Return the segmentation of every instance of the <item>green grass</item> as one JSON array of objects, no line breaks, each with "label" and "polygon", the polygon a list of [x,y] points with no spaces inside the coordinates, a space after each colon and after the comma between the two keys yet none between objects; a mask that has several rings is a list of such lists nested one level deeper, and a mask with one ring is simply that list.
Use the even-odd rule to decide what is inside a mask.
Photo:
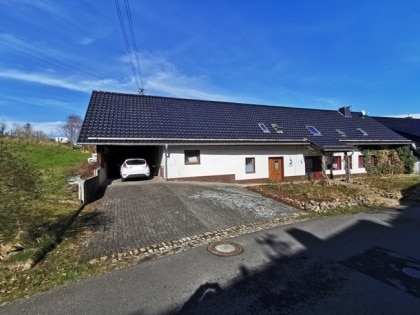
[{"label": "green grass", "polygon": [[28,246],[32,242],[37,242],[44,237],[43,232],[49,232],[56,223],[62,221],[77,207],[77,192],[64,190],[67,179],[72,170],[84,162],[90,154],[75,150],[67,146],[58,146],[53,142],[41,143],[19,140],[15,138],[0,138],[0,239],[11,241],[19,234],[18,242],[26,242]]},{"label": "green grass", "polygon": [[40,173],[44,190],[47,193],[55,193],[63,188],[70,171],[77,166],[85,162],[91,154],[81,152],[79,148],[73,150],[70,146],[64,145],[58,145],[54,142],[40,143],[15,139],[4,139],[0,144],[3,148],[13,153],[16,157],[24,160]]},{"label": "green grass", "polygon": [[0,304],[37,293],[43,291],[50,289],[53,287],[97,274],[102,270],[96,266],[92,266],[83,262],[79,259],[79,255],[76,242],[74,238],[67,238],[62,243],[54,252],[49,253],[48,257],[33,268],[25,271],[13,269],[0,268]]},{"label": "green grass", "polygon": [[[77,149],[51,142],[38,143],[19,139],[2,137],[0,141],[0,243],[13,245],[19,243],[24,249],[0,262],[0,304],[21,297],[41,291],[66,282],[97,273],[98,268],[81,262],[79,258],[77,236],[80,231],[72,229],[62,234],[69,219],[81,206],[77,198],[77,191],[65,189],[68,177],[75,174],[75,170],[83,166],[85,171],[89,168],[85,166],[90,153],[84,153]],[[47,257],[30,270],[22,271],[22,266],[32,259],[36,259],[41,255]],[[58,248],[51,253],[46,250],[52,248]]]},{"label": "green grass", "polygon": [[418,185],[420,185],[420,176],[415,174],[410,175],[396,175],[391,177],[373,176],[366,176],[356,180],[371,187],[374,187],[382,190],[389,191],[402,191],[406,189],[409,189]]}]

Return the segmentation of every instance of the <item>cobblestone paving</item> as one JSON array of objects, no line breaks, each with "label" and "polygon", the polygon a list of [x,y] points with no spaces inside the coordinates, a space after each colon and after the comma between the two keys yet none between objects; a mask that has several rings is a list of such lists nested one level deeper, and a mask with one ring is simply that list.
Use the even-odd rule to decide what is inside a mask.
[{"label": "cobblestone paving", "polygon": [[237,185],[190,183],[179,183],[155,181],[131,181],[122,183],[117,180],[108,186],[103,197],[96,203],[94,211],[95,223],[91,226],[93,233],[86,245],[83,256],[87,259],[91,259],[142,248],[155,244],[177,240],[203,233],[224,229],[235,226],[269,221],[270,219],[294,217],[302,213],[298,210],[261,196]]}]

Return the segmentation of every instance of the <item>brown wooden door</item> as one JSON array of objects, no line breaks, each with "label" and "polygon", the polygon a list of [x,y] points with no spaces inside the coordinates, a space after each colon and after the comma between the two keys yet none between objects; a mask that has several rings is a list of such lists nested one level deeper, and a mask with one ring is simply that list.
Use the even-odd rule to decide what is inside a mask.
[{"label": "brown wooden door", "polygon": [[273,181],[282,181],[283,179],[283,158],[279,157],[275,158],[271,157],[269,159],[269,179]]}]

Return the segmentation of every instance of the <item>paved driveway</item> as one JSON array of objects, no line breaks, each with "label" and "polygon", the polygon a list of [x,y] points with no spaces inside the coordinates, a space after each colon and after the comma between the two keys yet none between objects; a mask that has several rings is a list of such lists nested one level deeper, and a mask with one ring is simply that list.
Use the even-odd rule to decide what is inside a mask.
[{"label": "paved driveway", "polygon": [[224,184],[182,183],[155,181],[130,181],[122,183],[120,180],[116,180],[108,186],[103,197],[96,203],[95,208],[91,216],[95,218],[92,228],[93,232],[86,245],[84,253],[84,258],[89,259],[146,248],[151,245],[179,240],[210,232],[261,222],[266,222],[274,219],[298,216],[301,212],[296,209],[249,191],[241,186]]}]

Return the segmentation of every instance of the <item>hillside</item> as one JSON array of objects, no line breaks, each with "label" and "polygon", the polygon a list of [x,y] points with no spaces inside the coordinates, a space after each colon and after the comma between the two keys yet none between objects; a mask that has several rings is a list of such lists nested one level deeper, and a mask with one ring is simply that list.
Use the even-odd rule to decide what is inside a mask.
[{"label": "hillside", "polygon": [[67,183],[67,178],[75,173],[79,167],[85,163],[90,153],[84,153],[79,149],[74,149],[66,145],[59,145],[52,141],[45,141],[40,143],[19,138],[1,137],[0,142],[0,259],[2,259],[1,255],[6,251],[25,249],[38,246],[63,219],[80,206],[77,197],[77,192],[66,189]]}]

